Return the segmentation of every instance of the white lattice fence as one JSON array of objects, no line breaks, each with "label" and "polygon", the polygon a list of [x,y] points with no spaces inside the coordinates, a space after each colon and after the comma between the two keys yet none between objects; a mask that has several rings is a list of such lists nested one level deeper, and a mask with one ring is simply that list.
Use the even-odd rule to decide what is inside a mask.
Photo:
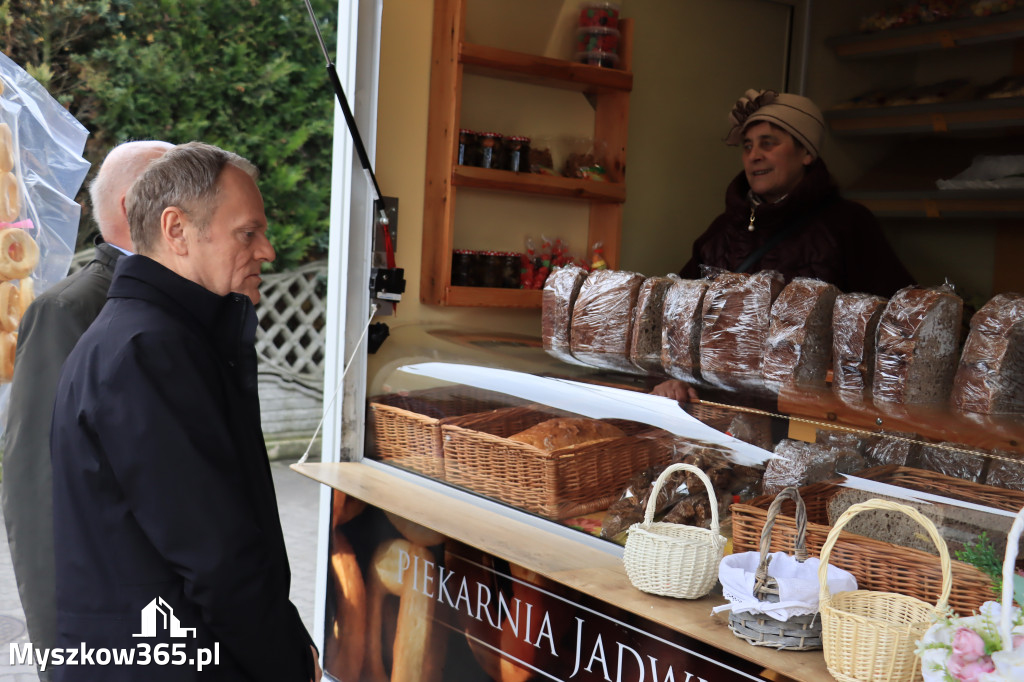
[{"label": "white lattice fence", "polygon": [[306,384],[318,389],[322,386],[325,336],[324,330],[325,318],[326,263],[322,261],[309,264],[290,272],[266,275],[261,286],[261,299],[257,309],[259,321],[256,338],[256,348],[261,364],[261,371],[276,371],[286,377]]}]

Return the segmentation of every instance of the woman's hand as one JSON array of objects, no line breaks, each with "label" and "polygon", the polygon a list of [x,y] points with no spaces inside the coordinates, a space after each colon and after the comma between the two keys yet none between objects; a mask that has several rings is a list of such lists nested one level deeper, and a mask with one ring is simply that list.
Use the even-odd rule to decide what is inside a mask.
[{"label": "woman's hand", "polygon": [[661,396],[671,398],[682,404],[693,402],[697,402],[699,398],[695,389],[691,386],[682,381],[673,379],[665,381],[655,386],[651,391],[652,394]]}]

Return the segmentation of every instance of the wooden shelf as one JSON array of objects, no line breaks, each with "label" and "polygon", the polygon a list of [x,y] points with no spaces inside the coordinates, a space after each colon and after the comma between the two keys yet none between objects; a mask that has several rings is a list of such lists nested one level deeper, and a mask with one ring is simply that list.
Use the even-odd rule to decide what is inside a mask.
[{"label": "wooden shelf", "polygon": [[846,197],[864,205],[879,217],[926,218],[1024,219],[1024,190],[935,190],[931,191],[873,191],[847,192]]},{"label": "wooden shelf", "polygon": [[904,28],[836,37],[826,41],[840,58],[861,58],[953,48],[981,43],[1013,40],[1024,36],[1024,11],[1015,11],[993,16],[941,22]]},{"label": "wooden shelf", "polygon": [[939,103],[933,104],[884,107],[871,107],[830,110],[824,114],[832,132],[845,135],[870,134],[944,133],[1024,127],[1024,98],[1006,98]]},{"label": "wooden shelf", "polygon": [[446,305],[453,306],[484,307],[541,308],[542,290],[535,290],[481,287],[448,286],[445,290]]},{"label": "wooden shelf", "polygon": [[632,73],[619,69],[589,65],[511,51],[463,42],[460,46],[459,60],[464,65],[466,73],[551,87],[597,93],[614,91],[627,92],[632,90],[633,77]]},{"label": "wooden shelf", "polygon": [[508,171],[457,165],[453,169],[453,177],[452,181],[454,186],[560,197],[565,198],[614,203],[623,203],[626,198],[625,183],[606,182],[527,173],[516,173]]}]

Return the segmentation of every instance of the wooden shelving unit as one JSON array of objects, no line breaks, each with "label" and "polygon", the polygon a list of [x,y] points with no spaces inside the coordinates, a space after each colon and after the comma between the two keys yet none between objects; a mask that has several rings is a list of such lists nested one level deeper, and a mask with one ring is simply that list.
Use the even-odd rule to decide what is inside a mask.
[{"label": "wooden shelving unit", "polygon": [[864,58],[951,48],[983,43],[1011,40],[1024,37],[1024,11],[1015,11],[988,17],[981,17],[866,33],[851,34],[830,39],[828,43],[840,58]]},{"label": "wooden shelving unit", "polygon": [[[560,198],[589,202],[588,243],[603,242],[605,261],[613,268],[618,266],[621,238],[622,203],[626,200],[625,162],[629,96],[634,81],[630,69],[632,26],[629,20],[620,21],[620,47],[621,69],[611,69],[494,48],[465,42],[465,0],[435,0],[428,129],[420,301],[433,305],[540,308],[540,291],[451,286],[451,275],[455,206],[459,187]],[[460,125],[462,77],[466,73],[585,93],[595,108],[594,138],[606,142],[608,182],[590,181],[457,165],[457,138]]]},{"label": "wooden shelving unit", "polygon": [[1024,127],[1024,98],[1008,98],[949,102],[932,104],[883,107],[869,107],[831,110],[824,113],[831,131],[844,135],[868,134],[872,135],[963,132]]}]

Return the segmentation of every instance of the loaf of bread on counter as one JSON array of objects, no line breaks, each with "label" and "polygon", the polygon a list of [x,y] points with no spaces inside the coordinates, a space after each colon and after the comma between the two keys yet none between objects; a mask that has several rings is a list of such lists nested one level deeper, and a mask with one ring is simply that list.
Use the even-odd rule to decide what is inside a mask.
[{"label": "loaf of bread on counter", "polygon": [[952,395],[953,404],[960,410],[986,414],[1024,414],[1024,294],[1004,293],[994,297],[971,318],[969,332],[954,380]]},{"label": "loaf of bread on counter", "polygon": [[762,375],[766,381],[776,383],[824,386],[832,355],[833,311],[836,299],[840,292],[836,286],[817,279],[794,278],[781,292],[771,307],[769,331],[765,347]]},{"label": "loaf of bread on counter", "polygon": [[876,400],[900,404],[925,404],[948,401],[959,356],[959,337],[963,308],[962,300],[946,287],[927,288],[907,287],[897,292],[887,304],[878,325],[873,386],[873,395]]},{"label": "loaf of bread on counter", "polygon": [[582,286],[587,277],[587,271],[575,265],[567,265],[553,270],[546,280],[542,293],[542,338],[543,348],[551,355],[561,360],[577,364],[570,351],[571,326],[573,309]]},{"label": "loaf of bread on counter", "polygon": [[633,373],[639,372],[630,360],[630,344],[633,321],[639,289],[645,278],[639,274],[625,271],[597,270],[590,273],[581,288],[572,312],[570,347],[572,355],[577,359],[591,366]]},{"label": "loaf of bread on counter", "polygon": [[936,472],[951,477],[974,482],[981,482],[986,460],[985,451],[966,447],[957,443],[946,442],[920,446],[916,467]]},{"label": "loaf of bread on counter", "polygon": [[709,286],[709,281],[705,279],[697,280],[677,280],[669,288],[665,295],[662,328],[661,362],[663,371],[671,377],[684,381],[692,381],[700,378],[700,342],[702,326],[702,310],[705,294]]},{"label": "loaf of bread on counter", "polygon": [[508,440],[519,442],[547,451],[551,451],[566,447],[581,445],[600,440],[623,437],[626,435],[621,429],[610,423],[595,419],[571,417],[561,417],[542,422],[518,433],[508,436]]},{"label": "loaf of bread on counter", "polygon": [[877,326],[888,300],[882,297],[863,293],[842,293],[836,299],[833,311],[833,374],[832,383],[833,391],[840,397],[859,401],[870,396],[875,360],[875,341]]},{"label": "loaf of bread on counter", "polygon": [[835,449],[851,449],[863,456],[867,467],[895,465],[900,466],[917,466],[919,454],[919,445],[912,440],[918,437],[914,433],[895,432],[857,433],[819,429],[816,435],[816,443]]},{"label": "loaf of bread on counter", "polygon": [[755,274],[722,273],[712,280],[703,300],[700,349],[701,373],[705,379],[714,383],[731,385],[736,377],[754,377],[760,382],[765,342],[768,337],[771,307],[785,285],[783,276],[775,271],[762,271]]},{"label": "loaf of bread on counter", "polygon": [[1000,458],[991,460],[985,479],[986,485],[1020,491],[1024,491],[1024,460],[1020,460],[1021,456],[1003,452],[999,452]]},{"label": "loaf of bread on counter", "polygon": [[661,361],[662,332],[665,295],[673,283],[679,279],[676,275],[662,277],[647,277],[639,289],[630,342],[630,359],[637,368],[645,372],[660,374],[662,370]]},{"label": "loaf of bread on counter", "polygon": [[774,458],[768,461],[762,483],[762,492],[766,495],[776,495],[785,488],[791,486],[799,487],[833,478],[838,474],[854,473],[864,468],[866,464],[863,457],[853,448],[833,448],[826,444],[804,442],[784,438],[773,451],[785,459]]}]

